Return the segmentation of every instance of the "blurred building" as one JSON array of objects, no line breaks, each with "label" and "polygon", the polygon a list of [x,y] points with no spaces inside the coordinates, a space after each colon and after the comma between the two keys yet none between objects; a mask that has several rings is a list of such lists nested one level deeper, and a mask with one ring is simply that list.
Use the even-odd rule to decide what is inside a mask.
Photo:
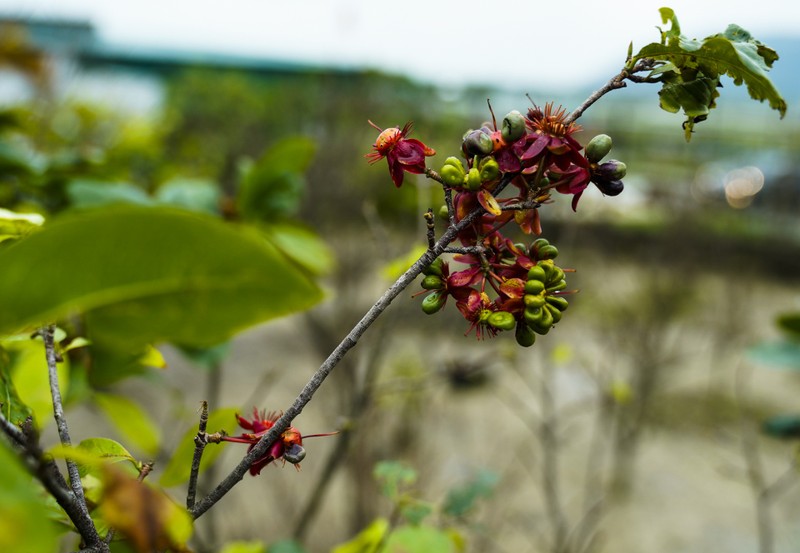
[{"label": "blurred building", "polygon": [[318,67],[271,59],[144,47],[139,45],[126,47],[103,40],[89,21],[58,19],[35,19],[5,16],[0,16],[0,105],[29,99],[36,95],[39,84],[22,75],[10,60],[23,57],[42,60],[45,74],[39,77],[47,80],[48,92],[58,98],[76,98],[99,102],[132,112],[146,112],[158,108],[162,103],[165,90],[165,78],[189,68],[202,68],[224,70],[235,70],[278,78],[285,75],[318,70]]}]

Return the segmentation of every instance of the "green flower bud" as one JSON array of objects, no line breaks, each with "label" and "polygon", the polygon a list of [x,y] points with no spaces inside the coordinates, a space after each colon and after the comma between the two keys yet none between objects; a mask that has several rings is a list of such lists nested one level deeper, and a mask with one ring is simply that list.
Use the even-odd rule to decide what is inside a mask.
[{"label": "green flower bud", "polygon": [[503,311],[499,311],[491,314],[487,319],[487,323],[494,328],[501,330],[510,330],[514,328],[516,324],[515,318],[511,313]]},{"label": "green flower bud", "polygon": [[552,285],[548,285],[546,289],[550,293],[558,291],[565,289],[567,285],[566,281],[563,279]]},{"label": "green flower bud", "polygon": [[552,270],[547,279],[547,284],[552,284],[562,280],[565,278],[565,273],[561,268],[554,265]]},{"label": "green flower bud", "polygon": [[551,315],[553,320],[553,324],[557,324],[561,320],[562,316],[562,312],[557,308],[549,304],[545,304],[545,308]]},{"label": "green flower bud", "polygon": [[549,245],[549,241],[547,239],[543,238],[538,238],[532,242],[531,247],[531,251],[536,252],[540,247],[544,246]]},{"label": "green flower bud", "polygon": [[527,294],[523,296],[523,301],[526,308],[536,308],[544,306],[546,299],[546,297],[540,294],[534,295]]},{"label": "green flower bud", "polygon": [[553,316],[549,306],[545,306],[542,311],[542,316],[540,320],[540,325],[544,327],[548,327],[554,324]]},{"label": "green flower bud", "polygon": [[444,288],[444,282],[440,276],[436,275],[428,275],[422,280],[421,284],[422,288],[429,290],[438,290]]},{"label": "green flower bud", "polygon": [[601,134],[594,137],[585,147],[585,154],[590,163],[596,163],[598,162],[609,153],[612,146],[612,139],[607,135]]},{"label": "green flower bud", "polygon": [[492,153],[493,149],[493,142],[489,134],[481,130],[473,130],[464,135],[462,145],[462,149],[468,156],[481,155],[488,155]]},{"label": "green flower bud", "polygon": [[538,324],[542,317],[544,312],[544,307],[528,307],[523,312],[523,317],[526,323],[530,325]]},{"label": "green flower bud", "polygon": [[441,205],[438,211],[438,215],[440,219],[447,221],[449,221],[449,211],[447,206],[445,205]]},{"label": "green flower bud", "polygon": [[499,177],[500,173],[499,166],[496,160],[492,157],[484,157],[479,164],[480,177],[482,182],[488,182],[493,181]]},{"label": "green flower bud", "polygon": [[523,347],[528,347],[532,346],[535,342],[536,338],[535,334],[529,326],[520,322],[516,325],[515,337],[518,344]]},{"label": "green flower bud", "polygon": [[455,157],[448,157],[440,171],[440,175],[447,186],[454,187],[459,187],[463,186],[466,175],[466,172],[460,160]]},{"label": "green flower bud", "polygon": [[435,313],[442,309],[445,303],[447,297],[445,293],[437,291],[430,294],[424,298],[421,305],[424,312],[430,315]]},{"label": "green flower bud", "polygon": [[480,189],[482,183],[479,170],[474,167],[470,169],[466,179],[465,186],[468,190],[472,191],[476,191]]},{"label": "green flower bud", "polygon": [[545,285],[542,281],[538,280],[527,280],[524,287],[525,294],[534,295],[541,293],[545,289]]},{"label": "green flower bud", "polygon": [[506,115],[502,121],[501,134],[505,143],[511,143],[520,139],[526,133],[526,123],[525,118],[519,111],[513,110]]},{"label": "green flower bud", "polygon": [[554,246],[549,244],[538,248],[536,257],[540,260],[553,259],[558,256],[558,249]]},{"label": "green flower bud", "polygon": [[563,312],[567,309],[569,304],[567,299],[562,296],[558,296],[548,295],[546,298],[546,302],[551,305]]},{"label": "green flower bud", "polygon": [[542,265],[534,265],[528,272],[527,278],[530,282],[530,280],[536,280],[544,282],[546,278],[546,272]]},{"label": "green flower bud", "polygon": [[539,319],[530,324],[530,327],[537,333],[542,335],[547,334],[552,327],[554,323],[553,315],[547,308],[543,308],[542,313]]},{"label": "green flower bud", "polygon": [[437,257],[427,268],[422,271],[424,275],[432,275],[443,276],[444,259]]}]

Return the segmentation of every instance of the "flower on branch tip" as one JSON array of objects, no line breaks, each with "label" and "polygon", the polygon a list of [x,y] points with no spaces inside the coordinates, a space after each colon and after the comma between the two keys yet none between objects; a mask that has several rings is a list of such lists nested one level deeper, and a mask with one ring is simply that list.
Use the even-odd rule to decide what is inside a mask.
[{"label": "flower on branch tip", "polygon": [[373,151],[365,155],[371,165],[385,158],[388,162],[390,175],[396,187],[400,187],[403,183],[404,173],[421,174],[425,172],[425,157],[436,155],[435,150],[429,147],[419,140],[407,137],[411,132],[412,122],[406,123],[402,129],[394,127],[383,129],[368,121],[371,126],[381,132],[373,145]]},{"label": "flower on branch tip", "polygon": [[[299,471],[301,461],[305,456],[305,450],[302,445],[303,438],[335,435],[339,432],[307,435],[303,436],[295,426],[289,426],[269,448],[265,454],[251,464],[249,471],[253,476],[258,475],[265,466],[278,459],[295,465]],[[236,417],[240,426],[244,429],[252,431],[235,436],[222,436],[223,441],[249,444],[248,453],[274,425],[281,416],[282,412],[260,412],[254,407],[251,421],[237,414]]]}]

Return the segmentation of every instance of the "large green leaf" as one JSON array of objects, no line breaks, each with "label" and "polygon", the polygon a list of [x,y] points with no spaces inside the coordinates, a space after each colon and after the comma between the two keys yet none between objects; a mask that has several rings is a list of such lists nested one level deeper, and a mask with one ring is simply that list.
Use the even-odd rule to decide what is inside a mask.
[{"label": "large green leaf", "polygon": [[729,25],[725,32],[710,36],[700,41],[687,38],[681,34],[677,18],[670,8],[661,8],[662,22],[671,24],[671,29],[662,32],[661,42],[648,44],[629,60],[630,69],[641,59],[654,59],[660,64],[650,75],[651,79],[664,83],[659,95],[662,109],[673,112],[682,109],[687,117],[684,127],[688,141],[695,123],[705,120],[710,109],[714,108],[721,75],[732,77],[735,85],[745,85],[751,97],[759,101],[765,101],[783,117],[788,106],[767,75],[778,56],[776,52],[752,37],[750,33],[736,25]]},{"label": "large green leaf", "polygon": [[321,290],[291,262],[253,230],[230,225],[204,215],[160,207],[115,206],[72,214],[47,225],[44,229],[0,252],[0,333],[57,319],[75,311],[86,312],[92,339],[129,345],[168,341],[201,347],[218,343],[248,326],[310,307],[322,298]]}]

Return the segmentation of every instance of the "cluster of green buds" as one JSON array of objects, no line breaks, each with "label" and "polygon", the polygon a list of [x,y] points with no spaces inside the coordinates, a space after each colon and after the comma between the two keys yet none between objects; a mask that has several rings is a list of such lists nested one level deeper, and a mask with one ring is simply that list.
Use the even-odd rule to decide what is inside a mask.
[{"label": "cluster of green buds", "polygon": [[585,149],[586,157],[590,164],[591,181],[605,194],[609,196],[615,196],[619,194],[623,191],[624,187],[622,180],[626,174],[626,165],[621,161],[612,159],[602,163],[599,162],[609,153],[612,147],[612,139],[607,135],[601,134],[594,137],[587,145]]},{"label": "cluster of green buds", "polygon": [[[535,241],[531,248],[531,253],[538,263],[529,269],[524,289],[525,293],[523,300],[524,305],[523,320],[530,330],[541,335],[547,334],[552,327],[561,320],[562,314],[568,307],[568,301],[562,294],[565,290],[567,285],[564,270],[556,265],[553,261],[558,254],[557,248],[549,243],[546,239],[540,238]],[[520,341],[520,329],[517,333],[517,341]]]},{"label": "cluster of green buds", "polygon": [[481,158],[475,156],[473,165],[467,172],[461,160],[456,157],[452,156],[445,160],[445,163],[440,172],[443,182],[450,187],[459,190],[464,189],[470,191],[476,191],[486,184],[494,182],[499,178],[500,174],[499,166],[497,162],[494,158],[489,156]]}]

